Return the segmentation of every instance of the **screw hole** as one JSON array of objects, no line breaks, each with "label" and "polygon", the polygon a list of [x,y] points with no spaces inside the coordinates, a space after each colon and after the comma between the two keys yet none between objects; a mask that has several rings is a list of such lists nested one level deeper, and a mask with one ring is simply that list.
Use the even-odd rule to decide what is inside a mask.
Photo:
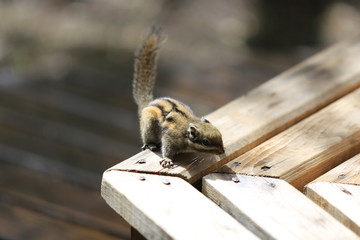
[{"label": "screw hole", "polygon": [[344,174],[340,174],[339,176],[338,174],[338,179],[343,179],[347,176]]},{"label": "screw hole", "polygon": [[233,165],[235,167],[240,166],[242,164],[239,162],[234,162]]},{"label": "screw hole", "polygon": [[269,166],[264,166],[260,168],[262,169],[260,170],[267,171],[271,169],[271,167]]}]

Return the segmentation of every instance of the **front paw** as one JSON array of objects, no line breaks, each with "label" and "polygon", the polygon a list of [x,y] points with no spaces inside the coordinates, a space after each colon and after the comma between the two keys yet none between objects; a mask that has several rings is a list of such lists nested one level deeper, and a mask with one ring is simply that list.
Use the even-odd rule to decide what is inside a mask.
[{"label": "front paw", "polygon": [[167,158],[165,158],[160,161],[160,165],[165,168],[173,168],[174,166],[174,165],[171,159]]}]

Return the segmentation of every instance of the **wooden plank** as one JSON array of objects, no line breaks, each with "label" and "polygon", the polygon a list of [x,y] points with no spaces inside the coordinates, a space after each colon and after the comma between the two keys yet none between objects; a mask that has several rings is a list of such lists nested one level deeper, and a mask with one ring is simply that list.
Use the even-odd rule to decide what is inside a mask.
[{"label": "wooden plank", "polygon": [[307,185],[305,189],[305,194],[316,203],[328,212],[338,220],[353,231],[360,236],[360,186],[345,184],[326,182],[315,182]]},{"label": "wooden plank", "polygon": [[94,132],[100,135],[104,135],[114,139],[123,139],[125,136],[128,141],[133,143],[137,141],[138,137],[135,137],[133,133],[126,129],[120,129],[114,126],[111,126],[103,121],[99,122],[71,112],[58,108],[54,108],[54,106],[50,106],[46,103],[46,99],[41,99],[37,101],[31,98],[27,97],[21,96],[21,94],[12,94],[9,88],[0,87],[0,99],[2,107],[8,109],[25,114],[37,116],[46,120],[50,120],[58,122],[62,122],[80,129],[84,129],[88,131]]},{"label": "wooden plank", "polygon": [[317,177],[354,155],[360,152],[360,117],[360,88],[309,117],[244,154],[220,169],[219,172],[239,173],[249,175],[254,175],[269,176],[283,179],[299,189]]},{"label": "wooden plank", "polygon": [[[171,169],[164,169],[159,165],[160,158],[148,151],[139,154],[111,168],[116,170],[166,174],[179,176],[191,182],[195,182],[207,173],[215,170],[220,166],[266,140],[323,107],[338,98],[352,91],[360,86],[360,45],[359,38],[338,45],[317,55],[257,88],[246,95],[228,104],[207,116],[212,123],[219,128],[222,133],[226,150],[226,154],[222,156],[180,156],[175,162],[179,167]],[[146,164],[138,164],[140,159],[145,159]]]},{"label": "wooden plank", "polygon": [[[84,149],[78,148],[59,142],[44,138],[14,129],[0,124],[0,147],[5,146],[12,148],[13,152],[17,151],[20,152],[26,152],[30,154],[41,156],[46,159],[51,159],[61,164],[65,163],[76,168],[82,168],[94,172],[98,172],[99,170],[105,170],[108,164],[112,164],[116,162],[116,158],[112,158],[91,152]],[[17,160],[21,161],[22,159]]]},{"label": "wooden plank", "polygon": [[35,153],[26,151],[6,145],[0,144],[0,164],[5,163],[9,163],[18,167],[22,167],[43,173],[64,179],[69,180],[67,181],[94,188],[96,188],[99,184],[101,176],[97,174],[78,167],[68,165],[65,163],[46,157],[39,155]]},{"label": "wooden plank", "polygon": [[257,239],[253,234],[195,189],[188,183],[180,178],[146,174],[132,173],[117,171],[108,171],[103,174],[102,189],[102,195],[108,204],[144,236],[148,239]]},{"label": "wooden plank", "polygon": [[[112,210],[107,205],[100,196],[100,187],[98,183],[96,188],[91,188],[72,182],[67,181],[59,177],[34,171],[17,166],[8,165],[0,162],[0,167],[1,171],[0,178],[0,194],[3,201],[5,200],[11,204],[23,207],[33,211],[36,211],[48,216],[91,228],[97,229],[106,232],[119,236],[129,236],[129,225]],[[99,176],[97,183],[101,180]],[[0,213],[0,217],[3,217]]]},{"label": "wooden plank", "polygon": [[40,103],[44,103],[50,107],[59,109],[69,113],[71,113],[93,121],[112,126],[117,128],[126,130],[130,125],[134,129],[136,126],[136,117],[128,110],[111,106],[97,101],[64,91],[55,88],[47,87],[43,85],[27,84],[22,84],[6,89],[9,94],[26,99],[30,99],[33,101]]},{"label": "wooden plank", "polygon": [[360,174],[360,154],[358,154],[318,178],[309,184],[305,186],[305,194],[315,202],[322,207],[346,226],[353,230],[356,234],[360,235]]},{"label": "wooden plank", "polygon": [[107,233],[102,232],[95,229],[89,228],[47,216],[38,212],[14,205],[2,203],[0,198],[0,210],[1,214],[0,221],[0,239],[21,239],[34,240],[43,239],[60,240],[64,239],[71,240],[77,240],[100,239],[106,240],[127,239],[126,237],[121,237]]},{"label": "wooden plank", "polygon": [[286,182],[282,180],[278,179],[263,177],[246,176],[233,174],[211,174],[203,178],[203,192],[211,199],[262,239],[348,239],[358,239],[358,237],[298,191]]},{"label": "wooden plank", "polygon": [[124,152],[135,152],[135,148],[123,139],[121,141],[102,136],[91,131],[81,129],[59,121],[55,121],[42,118],[34,114],[28,114],[15,111],[11,109],[4,108],[0,106],[0,125],[18,130],[26,133],[32,136],[37,136],[47,140],[60,142],[64,144],[73,146],[73,148],[81,148],[85,150],[106,156],[117,157],[125,156]]},{"label": "wooden plank", "polygon": [[[110,239],[129,239],[129,225],[113,211],[106,204],[100,196],[100,189],[99,183],[100,177],[97,178],[97,189],[91,188],[71,182],[65,180],[55,176],[29,170],[25,168],[4,163],[0,160],[0,239]],[[63,171],[58,168],[57,171]],[[48,169],[53,167],[48,166]]]},{"label": "wooden plank", "polygon": [[335,168],[334,168],[325,174],[314,180],[314,181],[319,182],[325,182],[338,183],[345,184],[360,185],[360,154],[355,155],[355,156],[341,164]]},{"label": "wooden plank", "polygon": [[[113,212],[112,218],[104,219],[102,215],[106,215],[104,214],[96,215],[94,211],[89,210],[86,212],[77,209],[70,206],[63,206],[49,202],[39,198],[10,190],[6,190],[0,187],[1,197],[6,200],[1,200],[6,204],[18,207],[32,211],[51,219],[63,221],[67,223],[71,229],[84,228],[100,232],[103,234],[121,238],[129,238],[129,227],[122,218],[117,217],[115,212]],[[96,209],[111,210],[105,208],[103,204],[100,204]],[[19,227],[18,232],[26,232],[25,228]],[[79,195],[75,191],[68,195],[74,196]],[[1,214],[0,218],[6,218],[7,216]],[[99,199],[99,197],[96,198],[95,201]]]},{"label": "wooden plank", "polygon": [[82,66],[75,66],[65,78],[60,81],[42,81],[37,83],[47,87],[59,89],[62,91],[69,92],[74,95],[78,95],[82,97],[91,99],[102,103],[108,105],[121,108],[124,108],[135,112],[135,104],[129,100],[133,98],[132,95],[131,86],[128,84],[131,77],[123,76],[124,73],[118,69],[113,69],[111,73],[88,67]]}]

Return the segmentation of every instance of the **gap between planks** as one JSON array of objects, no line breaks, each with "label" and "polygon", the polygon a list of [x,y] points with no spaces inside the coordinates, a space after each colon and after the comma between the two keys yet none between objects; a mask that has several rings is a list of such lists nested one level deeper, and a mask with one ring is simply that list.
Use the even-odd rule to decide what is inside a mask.
[{"label": "gap between planks", "polygon": [[[358,38],[337,45],[313,57],[255,89],[244,96],[239,98],[208,115],[207,118],[222,131],[226,152],[223,156],[196,156],[182,155],[175,159],[175,163],[179,167],[172,169],[163,169],[158,162],[162,159],[149,151],[142,152],[110,168],[122,171],[144,172],[178,176],[192,183],[200,179],[209,172],[216,170],[223,165],[292,125],[322,108],[330,103],[354,90],[360,86],[360,43]],[[138,164],[140,159],[145,159],[146,164]]]}]

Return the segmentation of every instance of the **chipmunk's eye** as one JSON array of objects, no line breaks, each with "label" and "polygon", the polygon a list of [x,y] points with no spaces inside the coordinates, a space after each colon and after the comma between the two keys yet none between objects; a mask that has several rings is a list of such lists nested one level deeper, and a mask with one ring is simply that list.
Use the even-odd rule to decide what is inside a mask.
[{"label": "chipmunk's eye", "polygon": [[210,121],[209,121],[203,117],[202,116],[201,121],[206,123],[210,123]]},{"label": "chipmunk's eye", "polygon": [[173,117],[167,117],[166,116],[165,121],[171,122],[174,122],[175,121]]},{"label": "chipmunk's eye", "polygon": [[202,141],[202,144],[206,146],[209,146],[210,144],[210,142],[206,139]]}]

